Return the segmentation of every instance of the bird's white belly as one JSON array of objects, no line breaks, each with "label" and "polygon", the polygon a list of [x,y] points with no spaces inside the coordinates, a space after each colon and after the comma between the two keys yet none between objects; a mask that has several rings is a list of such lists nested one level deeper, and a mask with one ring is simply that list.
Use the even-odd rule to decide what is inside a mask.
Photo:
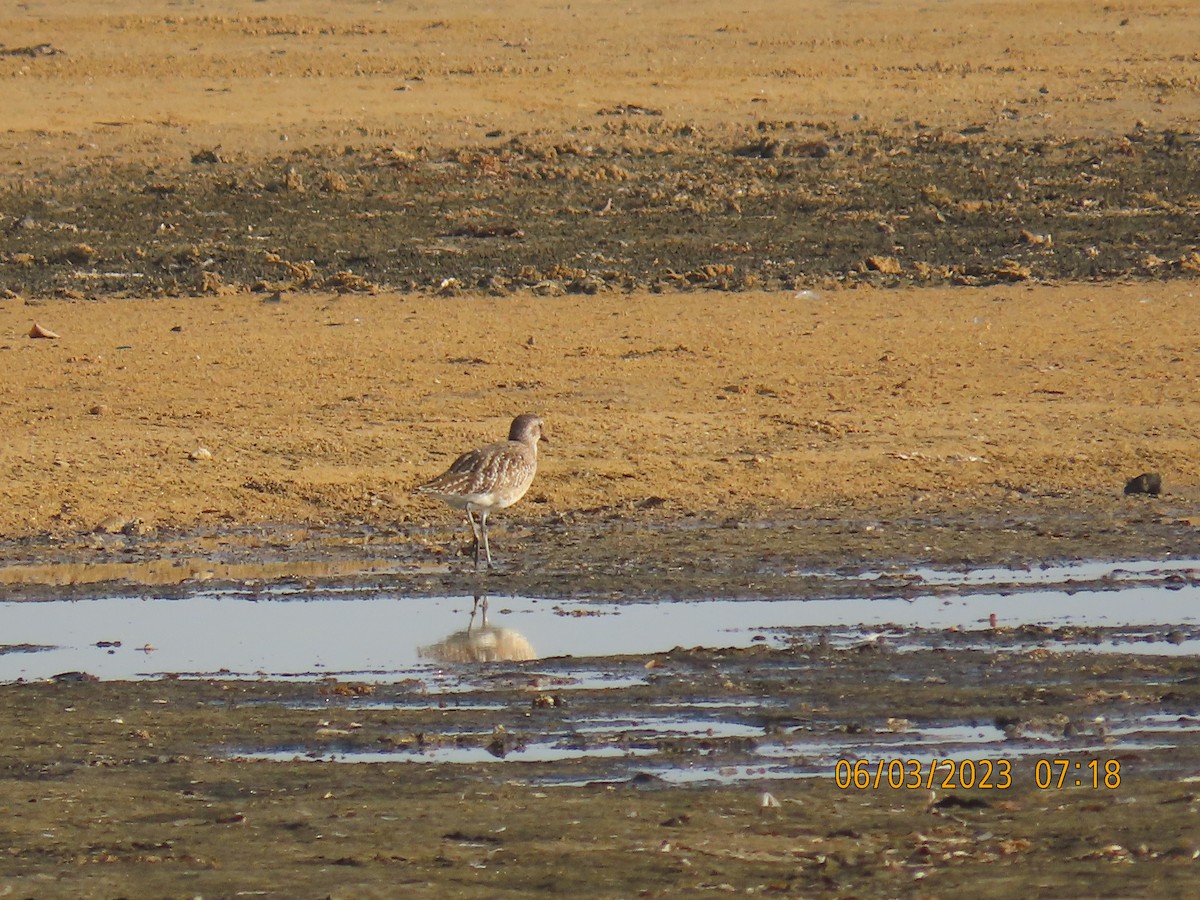
[{"label": "bird's white belly", "polygon": [[489,492],[487,493],[476,493],[461,495],[435,495],[453,508],[478,513],[507,508],[515,503],[524,493],[516,494],[512,492]]}]

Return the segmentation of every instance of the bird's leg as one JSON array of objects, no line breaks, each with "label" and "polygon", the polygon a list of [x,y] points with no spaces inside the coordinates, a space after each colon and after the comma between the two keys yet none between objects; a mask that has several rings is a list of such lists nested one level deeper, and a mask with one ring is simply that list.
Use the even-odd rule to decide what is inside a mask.
[{"label": "bird's leg", "polygon": [[480,538],[480,532],[475,520],[469,507],[466,511],[468,519],[472,529],[473,537],[472,551],[476,568],[478,568],[479,560]]},{"label": "bird's leg", "polygon": [[[482,534],[483,547],[485,552],[488,569],[492,568],[492,559],[490,555],[490,550],[487,533],[487,518],[488,512],[485,510],[481,512],[481,518],[480,522]],[[478,565],[478,549],[477,551],[477,563]]]}]

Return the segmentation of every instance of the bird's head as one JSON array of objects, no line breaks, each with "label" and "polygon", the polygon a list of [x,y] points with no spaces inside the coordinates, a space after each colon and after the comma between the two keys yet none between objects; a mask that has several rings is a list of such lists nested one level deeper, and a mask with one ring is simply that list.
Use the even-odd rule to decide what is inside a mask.
[{"label": "bird's head", "polygon": [[531,413],[526,413],[515,418],[510,427],[508,440],[521,442],[536,446],[539,441],[550,443],[545,432],[543,419],[539,415]]}]

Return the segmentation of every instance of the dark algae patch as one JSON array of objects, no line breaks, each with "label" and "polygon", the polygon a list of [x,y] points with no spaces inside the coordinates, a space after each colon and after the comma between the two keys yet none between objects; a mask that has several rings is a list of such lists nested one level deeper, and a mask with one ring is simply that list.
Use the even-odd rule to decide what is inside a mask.
[{"label": "dark algae patch", "polygon": [[189,159],[155,165],[82,163],[52,177],[32,176],[0,185],[0,223],[7,234],[0,258],[0,287],[26,296],[98,292],[144,296],[246,289],[379,290],[594,293],[599,291],[789,289],[830,284],[992,284],[1061,279],[1193,276],[1200,271],[1195,215],[1200,196],[1200,143],[1188,135],[1140,130],[1114,138],[995,141],[984,132],[838,133],[781,121],[711,133],[654,120],[578,129],[567,138],[527,135],[455,148],[348,146],[340,152],[311,148],[263,161],[200,149]]}]

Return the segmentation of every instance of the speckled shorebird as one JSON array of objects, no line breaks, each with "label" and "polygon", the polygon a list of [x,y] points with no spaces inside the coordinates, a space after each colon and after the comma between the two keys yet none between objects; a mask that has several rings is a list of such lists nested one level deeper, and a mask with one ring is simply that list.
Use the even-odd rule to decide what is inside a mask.
[{"label": "speckled shorebird", "polygon": [[[543,433],[543,420],[536,414],[523,414],[514,419],[510,427],[508,439],[469,451],[459,456],[445,473],[418,487],[417,492],[434,496],[454,508],[465,510],[473,532],[475,566],[479,566],[481,544],[489,569],[492,565],[487,532],[487,518],[491,511],[509,507],[521,499],[530,487],[537,470],[537,447],[539,440],[548,440]],[[479,522],[475,521],[475,513],[479,513]]]}]

